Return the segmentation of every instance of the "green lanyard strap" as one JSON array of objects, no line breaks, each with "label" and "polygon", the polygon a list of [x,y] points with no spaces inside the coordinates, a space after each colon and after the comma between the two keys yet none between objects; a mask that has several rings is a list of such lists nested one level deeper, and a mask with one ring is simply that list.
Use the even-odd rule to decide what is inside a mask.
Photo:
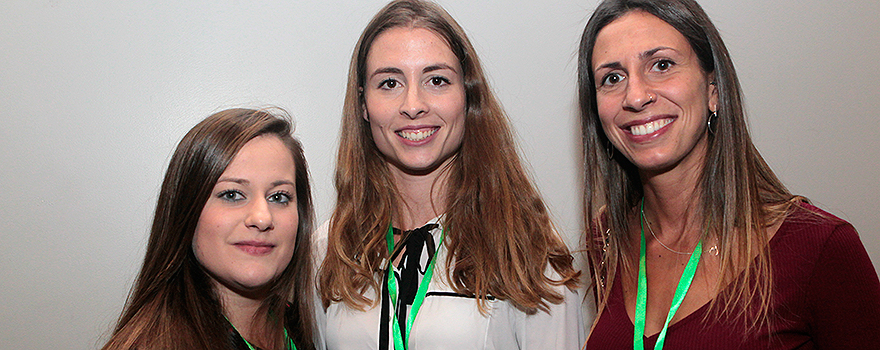
[{"label": "green lanyard strap", "polygon": [[[238,332],[236,327],[226,318],[227,320],[236,332],[237,333],[238,333],[242,340],[243,340],[250,350],[256,350],[256,347],[252,345],[249,341],[246,340],[240,332]],[[287,329],[284,329],[285,339],[287,340],[288,344],[288,350],[296,350],[296,347],[292,339],[289,337]]]},{"label": "green lanyard strap", "polygon": [[[646,248],[644,224],[645,220],[644,213],[644,198],[641,203],[641,209],[640,222],[641,228],[640,251],[637,296],[635,314],[633,346],[633,350],[644,350],[644,340],[647,298],[646,253]],[[671,306],[664,325],[658,336],[654,349],[659,350],[663,348],[668,327],[674,315],[682,303],[693,280],[700,258],[702,250],[702,238],[697,244],[688,262],[676,288]]]},{"label": "green lanyard strap", "polygon": [[[405,339],[401,334],[401,330],[398,324],[396,308],[405,306],[397,304],[398,294],[398,283],[396,275],[393,271],[393,262],[389,260],[388,265],[389,272],[387,281],[392,307],[396,310],[392,310],[393,317],[392,324],[394,343],[394,349],[399,350],[405,350],[408,345],[408,340],[411,334],[412,325],[417,314],[426,296],[428,287],[432,278],[435,264],[438,259],[436,252],[433,257],[429,262],[426,270],[415,297],[406,321],[406,328]],[[386,240],[389,253],[389,257],[393,253],[394,243],[392,226],[390,224],[386,236]],[[442,245],[445,234],[445,228],[441,232],[440,241],[436,248],[438,253]]]}]

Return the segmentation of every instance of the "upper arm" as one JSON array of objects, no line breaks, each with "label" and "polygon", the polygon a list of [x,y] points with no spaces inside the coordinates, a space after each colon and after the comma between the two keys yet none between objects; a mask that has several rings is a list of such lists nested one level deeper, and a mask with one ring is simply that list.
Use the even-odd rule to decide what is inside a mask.
[{"label": "upper arm", "polygon": [[579,293],[563,286],[555,287],[565,297],[560,304],[548,304],[548,312],[538,310],[534,315],[526,315],[523,311],[515,312],[517,318],[516,331],[517,342],[520,350],[559,349],[572,349],[576,350],[581,348],[585,339],[582,304],[583,296]]},{"label": "upper arm", "polygon": [[872,263],[854,228],[847,222],[834,227],[834,231],[824,243],[807,288],[811,318],[810,325],[811,335],[819,348],[825,349],[836,348],[857,348],[866,344],[880,344],[880,281]]}]

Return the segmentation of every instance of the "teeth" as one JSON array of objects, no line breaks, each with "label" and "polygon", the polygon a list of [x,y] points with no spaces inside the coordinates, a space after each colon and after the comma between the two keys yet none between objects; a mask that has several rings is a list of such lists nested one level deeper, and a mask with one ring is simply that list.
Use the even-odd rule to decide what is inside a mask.
[{"label": "teeth", "polygon": [[413,141],[420,141],[425,139],[430,136],[438,130],[438,128],[431,128],[431,129],[415,131],[398,131],[397,134],[402,137],[408,140]]},{"label": "teeth", "polygon": [[630,127],[631,134],[638,136],[645,135],[655,132],[673,121],[671,118],[667,118],[663,119],[657,120],[647,123]]}]

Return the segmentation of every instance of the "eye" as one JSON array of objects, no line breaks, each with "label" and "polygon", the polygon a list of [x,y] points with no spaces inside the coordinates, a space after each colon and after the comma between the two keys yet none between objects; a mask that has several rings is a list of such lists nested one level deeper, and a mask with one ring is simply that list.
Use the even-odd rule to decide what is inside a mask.
[{"label": "eye", "polygon": [[666,71],[670,69],[675,63],[673,61],[665,59],[661,59],[654,63],[653,67],[652,65],[652,70],[659,71]]},{"label": "eye", "polygon": [[451,84],[450,80],[445,77],[439,76],[434,76],[429,79],[429,84],[432,86],[441,86]]},{"label": "eye", "polygon": [[244,194],[237,190],[226,190],[217,194],[217,197],[222,200],[230,202],[237,202],[245,199]]},{"label": "eye", "polygon": [[400,84],[397,80],[390,78],[383,80],[379,83],[379,89],[390,90],[395,88],[399,86]]},{"label": "eye", "polygon": [[285,205],[291,202],[292,198],[290,194],[285,191],[280,191],[270,195],[267,199],[268,202],[273,203],[285,204]]},{"label": "eye", "polygon": [[624,80],[624,76],[622,74],[618,73],[609,73],[603,77],[600,85],[603,87],[611,87],[619,83],[623,80]]}]

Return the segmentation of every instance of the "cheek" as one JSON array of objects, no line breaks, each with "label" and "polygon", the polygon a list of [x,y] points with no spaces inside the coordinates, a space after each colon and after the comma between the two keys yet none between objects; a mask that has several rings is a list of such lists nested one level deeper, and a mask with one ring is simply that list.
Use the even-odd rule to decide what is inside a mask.
[{"label": "cheek", "polygon": [[278,222],[278,226],[275,228],[279,230],[279,237],[285,244],[286,248],[282,257],[278,264],[279,264],[279,270],[283,270],[292,260],[293,255],[296,248],[296,244],[299,219],[297,212],[294,210],[292,214],[284,216],[281,221]]},{"label": "cheek", "polygon": [[291,242],[295,243],[297,235],[299,219],[296,210],[294,212],[289,220],[285,224],[285,239],[287,239]]},{"label": "cheek", "polygon": [[620,103],[614,103],[612,98],[608,96],[602,95],[597,95],[597,110],[599,119],[604,131],[607,133],[610,129],[614,128],[614,119],[619,109]]},{"label": "cheek", "polygon": [[296,204],[292,203],[290,209],[275,213],[274,219],[276,224],[275,228],[279,238],[290,244],[294,244],[295,240],[296,240],[299,220],[298,210],[296,208]]},{"label": "cheek", "polygon": [[463,90],[459,89],[458,91],[436,96],[431,101],[431,109],[438,112],[439,115],[449,124],[459,124],[464,125],[467,106],[466,102],[466,98]]},{"label": "cheek", "polygon": [[448,134],[447,145],[451,149],[458,149],[463,142],[466,125],[467,112],[465,99],[463,94],[461,95],[451,95],[444,99],[439,103],[435,104],[434,108],[438,111],[442,118],[449,128]]},{"label": "cheek", "polygon": [[383,136],[384,131],[391,128],[391,122],[393,118],[389,114],[388,112],[374,106],[367,106],[367,121],[374,139],[377,140],[386,136]]},{"label": "cheek", "polygon": [[709,95],[705,89],[698,89],[700,88],[694,90],[693,95],[693,99],[697,102],[698,106],[697,106],[700,110],[705,111],[709,110],[710,99]]},{"label": "cheek", "polygon": [[381,139],[383,130],[387,125],[390,119],[387,113],[383,110],[379,104],[368,99],[364,107],[364,117],[367,122],[374,141]]},{"label": "cheek", "polygon": [[192,243],[192,249],[197,259],[202,263],[202,257],[210,256],[215,249],[222,243],[224,230],[228,230],[229,220],[231,217],[230,213],[225,213],[221,210],[217,210],[208,203],[203,210],[194,233]]},{"label": "cheek", "polygon": [[448,124],[454,124],[457,128],[463,129],[465,124],[466,114],[465,107],[463,103],[452,106],[446,110],[445,116],[444,118]]},{"label": "cheek", "polygon": [[192,250],[197,262],[203,267],[207,267],[210,265],[210,261],[206,261],[206,257],[208,260],[212,256],[217,256],[214,253],[213,245],[211,241],[214,236],[204,230],[204,228],[200,226],[195,231],[192,242]]},{"label": "cheek", "polygon": [[382,124],[387,123],[388,121],[397,111],[389,100],[381,98],[372,94],[365,95],[364,112],[368,122],[373,126],[377,123]]},{"label": "cheek", "polygon": [[682,80],[678,85],[670,86],[665,92],[673,101],[680,101],[683,108],[689,109],[699,114],[702,114],[709,109],[710,96],[709,98],[709,89],[701,88],[709,83],[701,77],[693,77],[688,80]]}]

